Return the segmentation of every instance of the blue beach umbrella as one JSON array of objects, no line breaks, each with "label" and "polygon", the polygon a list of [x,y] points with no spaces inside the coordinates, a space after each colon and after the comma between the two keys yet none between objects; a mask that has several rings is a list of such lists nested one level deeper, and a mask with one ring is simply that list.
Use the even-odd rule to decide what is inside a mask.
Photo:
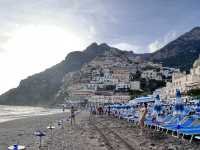
[{"label": "blue beach umbrella", "polygon": [[25,150],[26,147],[21,145],[16,144],[12,146],[10,146],[9,145],[8,150]]},{"label": "blue beach umbrella", "polygon": [[121,103],[120,105],[119,103],[117,106],[118,109],[121,109],[122,107]]},{"label": "blue beach umbrella", "polygon": [[177,134],[178,136],[178,131],[181,127],[180,123],[181,119],[181,115],[183,114],[184,110],[184,105],[182,101],[181,96],[180,90],[177,89],[176,92],[176,96],[175,107],[175,111],[178,116],[177,121],[177,128],[176,126],[177,130]]},{"label": "blue beach umbrella", "polygon": [[200,103],[199,101],[196,105],[196,109],[195,109],[197,113],[200,113]]},{"label": "blue beach umbrella", "polygon": [[162,105],[161,104],[159,95],[157,95],[155,99],[154,107],[154,111],[158,114],[162,111]]},{"label": "blue beach umbrella", "polygon": [[175,110],[177,114],[182,114],[184,110],[184,104],[182,102],[180,90],[177,89],[176,92],[176,99],[175,106]]},{"label": "blue beach umbrella", "polygon": [[[161,104],[159,95],[158,94],[155,98],[154,108],[153,109],[156,114],[157,118],[156,116],[156,124],[158,124],[159,120],[159,115],[162,110],[162,105]],[[157,130],[158,130],[158,129],[157,128]]]},{"label": "blue beach umbrella", "polygon": [[40,138],[39,149],[42,145],[42,137],[47,135],[43,132],[39,130],[38,129],[35,133],[34,131],[34,135]]},{"label": "blue beach umbrella", "polygon": [[126,109],[130,109],[132,107],[130,105],[126,105]]}]

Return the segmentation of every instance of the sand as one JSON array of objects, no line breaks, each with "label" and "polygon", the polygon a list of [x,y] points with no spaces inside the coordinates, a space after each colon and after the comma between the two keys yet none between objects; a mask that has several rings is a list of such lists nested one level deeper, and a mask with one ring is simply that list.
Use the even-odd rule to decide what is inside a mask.
[{"label": "sand", "polygon": [[[28,150],[38,150],[39,144],[39,139],[32,134],[38,127],[47,133],[47,136],[44,136],[41,150],[132,150],[147,150],[151,149],[160,150],[182,150],[186,149],[195,150],[200,149],[200,144],[195,142],[191,144],[186,140],[184,141],[180,139],[173,137],[169,134],[168,135],[160,133],[150,129],[146,129],[144,134],[139,136],[140,129],[136,126],[123,120],[120,120],[112,117],[104,116],[90,116],[89,112],[83,111],[76,116],[76,121],[75,125],[71,125],[70,121],[66,121],[62,127],[57,125],[57,122],[61,119],[66,118],[69,114],[65,113],[53,115],[32,117],[23,119],[20,119],[2,123],[0,125],[0,150],[7,150],[7,146],[17,142],[21,144],[26,146]],[[53,122],[55,127],[57,127],[53,131],[53,135],[52,138],[50,132],[46,128],[50,122]]]}]

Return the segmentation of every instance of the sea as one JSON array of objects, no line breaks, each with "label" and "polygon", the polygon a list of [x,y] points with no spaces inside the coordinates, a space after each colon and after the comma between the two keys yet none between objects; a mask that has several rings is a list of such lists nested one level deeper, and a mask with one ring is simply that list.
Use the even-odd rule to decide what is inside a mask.
[{"label": "sea", "polygon": [[60,113],[63,111],[60,109],[55,109],[39,107],[22,106],[12,106],[0,105],[0,123],[12,120],[24,118],[35,116],[46,115]]}]

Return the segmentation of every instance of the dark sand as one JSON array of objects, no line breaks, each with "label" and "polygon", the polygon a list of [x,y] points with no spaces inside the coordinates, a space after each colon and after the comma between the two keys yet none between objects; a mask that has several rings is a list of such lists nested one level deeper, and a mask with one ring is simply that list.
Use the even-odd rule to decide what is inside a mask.
[{"label": "dark sand", "polygon": [[[63,129],[57,125],[58,120],[68,117],[68,113],[62,114],[51,115],[45,116],[40,116],[23,119],[20,119],[2,123],[0,123],[0,150],[7,150],[7,146],[17,142],[17,141],[21,144],[26,146],[28,150],[38,150],[39,142],[38,138],[33,135],[33,132],[38,128],[43,129],[47,134],[43,141],[43,146],[40,150],[132,150],[147,150],[151,149],[160,150],[196,150],[200,149],[200,144],[195,142],[191,144],[187,141],[183,141],[180,139],[173,137],[169,134],[168,135],[160,133],[147,128],[143,136],[139,135],[140,131],[137,126],[115,118],[104,116],[102,117],[98,116],[94,116],[90,117],[89,113],[83,110],[76,118],[76,124],[72,126],[69,121],[66,121]],[[53,122],[56,129],[54,130],[52,139],[51,140],[50,133],[45,127],[51,122]]]}]

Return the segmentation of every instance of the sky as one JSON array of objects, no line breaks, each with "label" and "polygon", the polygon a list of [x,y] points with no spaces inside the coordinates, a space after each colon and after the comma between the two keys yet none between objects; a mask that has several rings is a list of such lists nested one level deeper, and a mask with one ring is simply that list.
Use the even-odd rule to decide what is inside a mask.
[{"label": "sky", "polygon": [[200,0],[0,0],[0,66],[1,70],[0,79],[0,95],[11,88],[17,87],[21,79],[25,79],[26,77],[44,70],[58,63],[64,59],[69,52],[76,50],[84,50],[91,42],[105,43],[124,50],[132,50],[136,53],[154,52],[169,42],[175,39],[182,34],[192,29],[193,27],[200,26]]}]

